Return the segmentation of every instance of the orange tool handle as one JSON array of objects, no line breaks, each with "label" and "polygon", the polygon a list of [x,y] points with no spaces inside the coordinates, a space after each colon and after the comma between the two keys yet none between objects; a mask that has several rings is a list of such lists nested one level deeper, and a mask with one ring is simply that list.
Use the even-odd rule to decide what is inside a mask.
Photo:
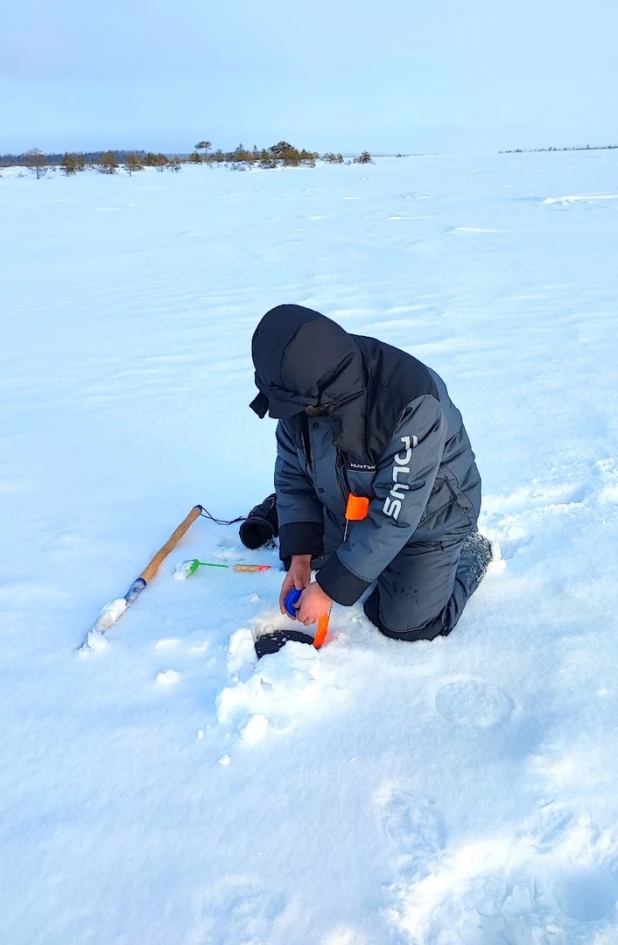
[{"label": "orange tool handle", "polygon": [[329,612],[321,616],[318,621],[317,630],[313,644],[316,649],[321,648],[325,641],[328,633],[330,613],[330,610]]}]

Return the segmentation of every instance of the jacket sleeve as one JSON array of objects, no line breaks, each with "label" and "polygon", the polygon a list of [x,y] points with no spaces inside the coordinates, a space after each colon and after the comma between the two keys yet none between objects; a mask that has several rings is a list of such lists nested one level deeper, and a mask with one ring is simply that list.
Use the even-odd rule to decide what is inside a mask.
[{"label": "jacket sleeve", "polygon": [[279,529],[280,558],[283,560],[293,555],[308,554],[315,558],[323,555],[323,534],[324,528],[323,507],[309,478],[301,467],[294,442],[282,423],[277,424],[277,458],[275,468],[275,487],[277,495],[277,509]]},{"label": "jacket sleeve", "polygon": [[433,488],[442,458],[446,436],[447,422],[438,399],[428,394],[417,398],[407,407],[391,441],[379,460],[373,486],[375,495],[370,504],[367,519],[352,524],[349,536],[336,553],[330,556],[317,576],[317,581],[325,592],[336,602],[348,606],[353,604],[390,563],[409,540],[419,524]]}]

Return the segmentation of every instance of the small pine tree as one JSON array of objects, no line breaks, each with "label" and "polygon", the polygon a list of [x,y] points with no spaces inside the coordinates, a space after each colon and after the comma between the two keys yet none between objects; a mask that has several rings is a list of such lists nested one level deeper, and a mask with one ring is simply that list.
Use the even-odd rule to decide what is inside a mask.
[{"label": "small pine tree", "polygon": [[354,163],[363,164],[369,164],[374,163],[371,154],[367,151],[363,151],[358,157],[354,159]]},{"label": "small pine tree", "polygon": [[198,164],[202,163],[202,158],[200,154],[196,151],[194,151],[189,157],[189,162],[191,163]]},{"label": "small pine tree", "polygon": [[288,152],[294,151],[295,150],[292,145],[285,141],[280,141],[280,142],[270,147],[269,150],[274,157],[283,159],[284,155]]},{"label": "small pine tree", "polygon": [[179,172],[182,167],[182,160],[178,157],[173,157],[169,162],[168,166],[171,171],[175,172]]},{"label": "small pine tree", "polygon": [[303,149],[299,152],[297,152],[299,156],[299,163],[312,167],[316,167],[316,162],[319,158],[319,154],[317,152],[313,152]]},{"label": "small pine tree", "polygon": [[102,154],[99,160],[99,172],[110,175],[115,174],[119,166],[118,160],[113,152],[109,151],[103,154]]},{"label": "small pine tree", "polygon": [[144,166],[139,156],[135,153],[128,154],[125,164],[125,168],[130,177],[133,172],[138,172],[144,170]]},{"label": "small pine tree", "polygon": [[47,157],[37,148],[29,150],[26,154],[26,162],[27,166],[36,176],[37,180],[44,176],[47,170]]},{"label": "small pine tree", "polygon": [[209,161],[208,152],[212,147],[212,143],[208,140],[204,140],[199,142],[195,146],[195,150],[199,152],[200,151],[204,151],[203,161],[205,162]]},{"label": "small pine tree", "polygon": [[235,150],[228,155],[230,162],[241,163],[249,161],[252,159],[252,154],[240,143]]},{"label": "small pine tree", "polygon": [[86,166],[86,157],[82,154],[74,154],[72,156],[75,162],[75,168],[78,173],[84,171]]},{"label": "small pine tree", "polygon": [[259,166],[264,169],[274,169],[279,165],[276,159],[273,155],[270,150],[263,149],[260,155],[260,162]]},{"label": "small pine tree", "polygon": [[61,165],[67,177],[76,174],[77,169],[77,165],[76,156],[69,153],[65,153],[62,159]]}]

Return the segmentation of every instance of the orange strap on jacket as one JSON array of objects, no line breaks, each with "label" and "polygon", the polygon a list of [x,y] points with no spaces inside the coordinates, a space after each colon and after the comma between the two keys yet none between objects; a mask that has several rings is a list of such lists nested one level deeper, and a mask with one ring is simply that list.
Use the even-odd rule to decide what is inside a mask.
[{"label": "orange strap on jacket", "polygon": [[367,497],[356,496],[350,493],[348,499],[346,509],[345,516],[348,521],[360,521],[365,519],[368,514],[370,501]]},{"label": "orange strap on jacket", "polygon": [[[370,500],[366,497],[356,496],[350,492],[347,502],[345,516],[347,522],[364,520],[368,515]],[[330,612],[321,616],[318,621],[317,630],[313,644],[316,649],[321,648],[325,641],[328,633]]]}]

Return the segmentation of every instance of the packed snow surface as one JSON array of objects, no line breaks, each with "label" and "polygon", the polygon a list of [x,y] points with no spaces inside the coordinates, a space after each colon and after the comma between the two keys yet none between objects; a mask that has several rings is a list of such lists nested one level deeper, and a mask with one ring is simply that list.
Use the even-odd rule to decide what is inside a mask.
[{"label": "packed snow surface", "polygon": [[[0,490],[3,560],[0,572],[0,831],[0,941],[9,945],[616,945],[618,929],[618,151],[381,159],[375,165],[242,173],[189,166],[179,173],[34,178],[3,170],[0,182],[2,344],[0,348]],[[82,660],[74,655],[106,602],[118,599],[197,501],[219,517],[233,519],[271,492],[275,425],[252,414],[251,333],[263,311],[284,301],[314,306],[353,331],[403,347],[442,373],[465,418],[484,481],[483,532],[501,545],[506,567],[493,566],[451,637],[406,645],[380,636],[357,607],[332,609],[332,640],[319,652],[297,643],[256,663],[254,636],[290,625],[277,608],[281,578],[275,550],[245,551],[236,530],[199,519],[136,602]],[[187,581],[172,580],[175,561],[272,563],[264,574],[203,567]]]}]

